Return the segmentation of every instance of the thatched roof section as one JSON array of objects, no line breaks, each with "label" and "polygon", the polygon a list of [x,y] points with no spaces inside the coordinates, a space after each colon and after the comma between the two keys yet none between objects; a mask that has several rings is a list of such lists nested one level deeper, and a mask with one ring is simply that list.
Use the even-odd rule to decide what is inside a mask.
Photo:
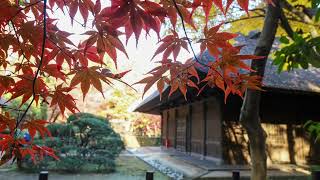
[{"label": "thatched roof section", "polygon": [[[263,87],[268,88],[274,90],[279,90],[285,92],[294,92],[299,93],[303,92],[310,93],[320,93],[320,68],[314,68],[312,67],[308,69],[296,69],[292,71],[288,72],[284,72],[278,73],[278,67],[272,64],[272,59],[269,59],[266,66],[265,73],[263,80]],[[142,101],[135,109],[135,111],[153,113],[158,113],[153,110],[162,104],[160,100],[158,91],[156,91]],[[236,39],[236,44],[241,45],[246,45],[241,50],[241,54],[254,54],[255,45],[257,44],[257,33],[252,32],[247,36],[240,35]],[[214,58],[206,51],[203,55],[201,59],[202,63],[206,63],[210,61],[214,61]],[[279,46],[279,42],[275,41],[273,45],[273,51]],[[201,71],[206,71],[202,69],[198,69]],[[249,60],[248,63],[252,63]]]},{"label": "thatched roof section", "polygon": [[[265,73],[263,80],[263,86],[266,87],[282,89],[287,90],[293,90],[300,91],[315,92],[320,93],[320,68],[311,67],[308,69],[296,69],[292,71],[288,72],[284,72],[278,73],[277,70],[277,66],[271,64],[273,60],[269,59],[266,66]],[[237,42],[240,44],[245,44],[246,46],[242,49],[241,53],[246,54],[253,54],[254,52],[255,46],[257,42],[257,39],[252,39],[250,35],[248,36],[240,36],[236,38]],[[275,41],[274,46],[273,44],[275,50],[279,46],[279,42]]]}]

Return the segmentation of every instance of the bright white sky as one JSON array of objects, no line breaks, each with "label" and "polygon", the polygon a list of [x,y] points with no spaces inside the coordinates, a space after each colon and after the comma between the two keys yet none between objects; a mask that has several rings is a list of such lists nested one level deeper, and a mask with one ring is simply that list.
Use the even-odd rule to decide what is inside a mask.
[{"label": "bright white sky", "polygon": [[[157,65],[155,62],[161,60],[161,55],[159,55],[151,62],[150,60],[157,48],[157,43],[158,41],[157,36],[152,30],[149,37],[145,38],[145,34],[143,32],[140,36],[138,47],[136,47],[135,37],[133,35],[126,46],[127,54],[128,52],[129,60],[122,52],[118,51],[118,71],[120,72],[125,71],[131,69],[131,72],[126,75],[123,80],[129,84],[132,84],[143,78],[145,73],[147,72]],[[55,10],[54,14],[58,21],[57,25],[60,29],[74,34],[69,38],[77,45],[79,41],[84,40],[85,36],[79,34],[81,34],[90,29],[91,28],[85,28],[75,21],[72,27],[70,17],[59,10]],[[180,61],[184,61],[193,55],[184,50],[181,50],[178,59]],[[79,12],[74,16],[76,21],[83,22],[82,18]],[[144,91],[143,90],[144,85],[135,85],[134,87],[140,92]],[[193,47],[195,52],[199,52],[199,45],[195,43]],[[258,1],[250,4],[250,9],[262,1],[258,0]],[[110,1],[102,1],[102,7],[107,6]],[[91,22],[89,20],[94,18],[89,16],[87,25],[90,26]],[[119,37],[125,43],[125,35]],[[240,16],[244,13],[240,11],[239,15]],[[150,89],[148,94],[152,92]]]},{"label": "bright white sky", "polygon": [[[118,60],[118,71],[120,72],[125,71],[131,69],[131,71],[122,79],[129,84],[132,84],[143,78],[145,73],[147,72],[157,65],[155,62],[161,60],[161,55],[158,55],[152,62],[150,61],[152,57],[158,46],[157,45],[158,40],[155,32],[150,30],[150,36],[146,37],[144,31],[140,36],[137,48],[134,34],[127,43],[126,48],[129,59],[121,52],[117,50]],[[79,41],[84,40],[85,36],[80,35],[91,28],[84,28],[80,23],[74,22],[72,27],[70,17],[64,14],[59,10],[53,12],[58,20],[57,25],[61,30],[69,32],[75,34],[69,37],[73,42],[77,45]],[[183,61],[193,56],[184,50],[181,50],[179,55],[178,60]],[[83,22],[81,15],[77,12],[75,19],[80,22]],[[140,92],[144,91],[143,90],[143,85],[135,85],[134,87]],[[120,36],[121,41],[125,43],[125,35]],[[86,24],[90,27],[90,22]],[[89,21],[93,17],[89,17]],[[199,48],[193,47],[197,50]],[[152,91],[151,89],[149,93]]]}]

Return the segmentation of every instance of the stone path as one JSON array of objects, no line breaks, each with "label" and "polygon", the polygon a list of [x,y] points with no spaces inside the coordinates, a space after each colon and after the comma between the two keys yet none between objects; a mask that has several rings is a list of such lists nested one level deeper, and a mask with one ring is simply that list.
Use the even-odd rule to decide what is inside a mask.
[{"label": "stone path", "polygon": [[[205,169],[198,167],[180,160],[172,156],[171,156],[169,152],[163,151],[158,147],[141,147],[143,148],[129,149],[127,150],[132,153],[141,159],[153,166],[159,171],[159,167],[157,169],[154,164],[162,164],[160,165],[155,165],[160,167],[161,168],[170,168],[172,172],[169,172],[168,176],[170,176],[170,174],[174,174],[174,172],[178,174],[182,174],[184,179],[187,178],[195,178],[207,172]],[[171,176],[174,179],[181,179],[179,178],[175,178]],[[157,163],[152,163],[155,162]],[[167,172],[162,172],[165,173]],[[181,175],[176,175],[179,176]]]},{"label": "stone path", "polygon": [[[218,165],[215,161],[204,160],[171,150],[159,147],[143,147],[139,148],[134,148],[127,150],[130,152],[151,165],[158,169],[160,169],[156,167],[165,167],[170,168],[172,172],[183,173],[183,179],[231,179],[232,175],[232,171],[236,170],[240,171],[241,177],[245,179],[249,179],[250,175],[250,166],[243,166],[239,165],[235,166],[231,165]],[[308,175],[309,177],[311,173],[304,168],[296,166],[290,165],[274,165],[270,167],[269,166],[268,171],[269,179],[284,180],[303,180],[308,179]],[[169,177],[171,172],[170,171],[168,175]],[[178,177],[173,179],[179,179]]]}]

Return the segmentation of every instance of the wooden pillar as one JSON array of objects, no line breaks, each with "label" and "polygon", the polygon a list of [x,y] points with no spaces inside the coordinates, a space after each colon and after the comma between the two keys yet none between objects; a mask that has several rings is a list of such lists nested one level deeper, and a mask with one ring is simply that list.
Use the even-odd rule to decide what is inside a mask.
[{"label": "wooden pillar", "polygon": [[168,140],[169,136],[169,125],[170,113],[170,109],[169,109],[165,112],[167,113],[166,120],[166,142]]},{"label": "wooden pillar", "polygon": [[147,171],[146,174],[146,180],[154,180],[154,172],[152,171]]},{"label": "wooden pillar", "polygon": [[188,111],[187,124],[187,128],[186,139],[187,143],[186,143],[187,145],[186,148],[187,146],[186,150],[187,148],[186,152],[190,152],[191,154],[191,142],[192,138],[191,140],[192,134],[192,105],[191,103],[188,107]]},{"label": "wooden pillar", "polygon": [[163,138],[163,117],[164,119],[163,112],[165,111],[162,111],[160,112],[161,120],[160,124],[161,122],[160,126],[161,128],[160,135],[160,145],[161,147],[164,143]]},{"label": "wooden pillar", "polygon": [[233,171],[232,174],[232,179],[235,180],[240,180],[240,172],[238,171]]},{"label": "wooden pillar", "polygon": [[207,154],[207,143],[206,145],[207,137],[207,110],[208,112],[207,105],[207,101],[204,101],[203,104],[203,122],[204,120],[203,127],[203,156],[206,156]]},{"label": "wooden pillar", "polygon": [[48,171],[41,171],[39,175],[39,180],[48,180]]},{"label": "wooden pillar", "polygon": [[176,150],[177,146],[177,124],[178,110],[179,109],[175,108],[174,113],[175,127],[174,143],[174,147]]}]

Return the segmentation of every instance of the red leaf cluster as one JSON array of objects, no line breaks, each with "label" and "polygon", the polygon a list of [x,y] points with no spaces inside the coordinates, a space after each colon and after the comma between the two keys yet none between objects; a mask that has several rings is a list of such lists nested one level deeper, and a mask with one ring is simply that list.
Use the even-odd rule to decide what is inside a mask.
[{"label": "red leaf cluster", "polygon": [[[143,30],[147,36],[150,31],[154,31],[160,40],[159,45],[153,57],[162,55],[160,65],[149,72],[147,77],[137,83],[145,84],[144,94],[155,83],[161,95],[169,87],[168,96],[179,90],[187,99],[187,94],[190,88],[201,92],[204,87],[217,87],[225,92],[226,98],[230,93],[242,96],[246,88],[260,89],[259,77],[239,73],[241,69],[252,71],[244,61],[250,59],[257,59],[262,57],[239,54],[241,47],[234,47],[230,41],[236,34],[218,31],[222,24],[209,28],[208,19],[212,6],[218,7],[225,15],[234,0],[161,0],[157,1],[149,0],[111,0],[106,4],[100,0],[50,0],[46,1],[38,0],[19,1],[13,0],[1,0],[0,5],[0,98],[4,95],[10,96],[9,100],[22,97],[21,105],[31,101],[47,103],[51,106],[58,106],[62,114],[67,110],[73,113],[77,111],[76,102],[70,92],[77,87],[80,87],[84,98],[92,86],[103,94],[103,83],[111,85],[113,80],[121,81],[121,78],[130,71],[115,73],[111,72],[107,65],[108,59],[112,59],[117,68],[118,55],[119,51],[128,57],[125,44],[134,35],[137,45]],[[17,121],[13,120],[8,113],[1,113],[0,118],[0,147],[3,154],[0,165],[15,157],[22,158],[28,154],[35,160],[42,158],[45,154],[56,158],[52,149],[35,145],[17,136],[17,132],[28,131],[33,140],[37,133],[41,136],[50,135],[49,131],[45,128],[46,120],[37,120],[21,119]],[[201,56],[193,61],[189,60],[184,63],[176,61],[181,49],[190,50],[193,41],[187,37],[182,37],[176,22],[182,18],[184,22],[195,30],[199,30],[193,18],[193,14],[200,6],[203,10],[207,20],[200,29],[204,29],[204,38],[197,41],[200,45],[201,53],[207,50],[216,60],[206,64],[201,61]],[[78,23],[82,25],[86,32],[82,33],[83,40],[76,45],[71,39],[71,33],[57,27],[58,20],[56,15],[58,11],[71,19],[71,24]],[[165,24],[172,29],[170,34],[160,39],[161,27]],[[248,13],[249,0],[237,0],[237,4]],[[200,79],[198,72],[200,68],[207,69],[206,78]],[[121,41],[121,36],[125,36],[126,42]],[[3,132],[10,131],[9,135]]]}]

